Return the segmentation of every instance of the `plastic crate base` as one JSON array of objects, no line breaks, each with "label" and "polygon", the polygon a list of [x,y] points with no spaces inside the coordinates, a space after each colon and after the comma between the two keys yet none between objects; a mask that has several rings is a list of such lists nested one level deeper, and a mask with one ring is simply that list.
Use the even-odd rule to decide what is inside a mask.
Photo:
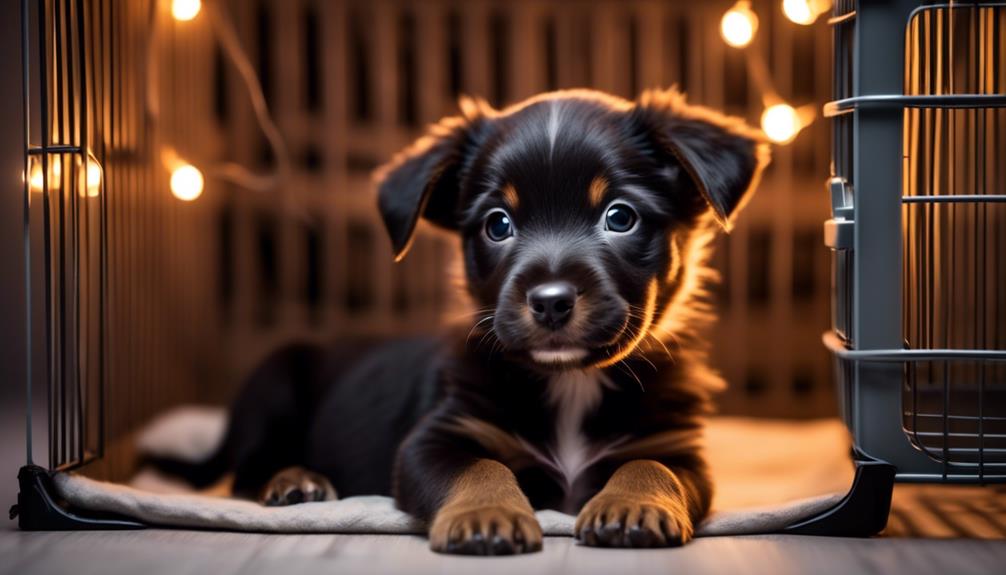
[{"label": "plastic crate base", "polygon": [[19,529],[29,531],[109,530],[144,529],[145,525],[129,518],[110,514],[103,514],[72,509],[58,497],[49,473],[46,469],[35,465],[26,465],[20,469],[18,475],[19,484],[18,503],[10,508],[10,519],[18,518]]},{"label": "plastic crate base", "polygon": [[811,518],[800,521],[783,529],[782,533],[790,534],[847,537],[869,537],[880,533],[887,524],[896,472],[896,467],[885,462],[870,460],[857,460],[854,479],[850,490],[842,500],[832,508]]}]

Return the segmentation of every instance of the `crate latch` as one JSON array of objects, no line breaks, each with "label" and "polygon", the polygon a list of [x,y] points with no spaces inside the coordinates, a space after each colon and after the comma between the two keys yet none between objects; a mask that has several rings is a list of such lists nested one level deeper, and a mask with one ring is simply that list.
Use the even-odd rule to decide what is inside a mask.
[{"label": "crate latch", "polygon": [[829,178],[828,187],[831,195],[832,217],[824,223],[824,244],[832,249],[843,250],[849,250],[853,249],[854,211],[853,190],[846,180],[840,177]]}]

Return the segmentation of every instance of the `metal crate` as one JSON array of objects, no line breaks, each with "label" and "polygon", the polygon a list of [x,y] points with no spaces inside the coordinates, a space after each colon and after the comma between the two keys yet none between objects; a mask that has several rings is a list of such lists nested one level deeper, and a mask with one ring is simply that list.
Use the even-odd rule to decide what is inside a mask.
[{"label": "metal crate", "polygon": [[[54,500],[49,472],[101,465],[129,472],[118,445],[141,421],[170,404],[205,399],[207,392],[185,367],[201,364],[195,351],[225,337],[249,359],[279,336],[340,333],[342,327],[387,326],[392,330],[427,323],[440,275],[417,270],[438,269],[443,247],[431,242],[411,262],[425,283],[401,282],[377,246],[369,189],[371,164],[413,137],[416,125],[452,109],[456,90],[492,93],[498,104],[542,89],[590,83],[626,95],[643,84],[683,82],[697,99],[745,109],[747,97],[731,105],[721,42],[704,11],[690,12],[673,3],[592,2],[584,16],[563,2],[468,3],[428,2],[418,9],[394,2],[371,11],[366,2],[259,2],[243,10],[249,44],[271,47],[283,68],[300,70],[296,14],[304,10],[306,54],[323,47],[333,60],[355,63],[329,75],[322,88],[305,84],[309,105],[302,107],[295,82],[273,82],[279,115],[294,120],[284,127],[293,148],[306,150],[295,193],[305,207],[329,213],[328,232],[309,232],[305,259],[295,250],[303,227],[261,215],[275,207],[254,196],[235,194],[223,205],[181,208],[169,198],[156,151],[165,129],[207,158],[232,145],[239,161],[254,163],[261,153],[250,123],[226,119],[247,98],[218,69],[210,44],[177,31],[179,50],[164,61],[197,69],[201,80],[172,91],[189,95],[162,109],[160,127],[149,120],[149,46],[157,1],[21,0],[25,163],[25,238],[37,238],[26,253],[29,343],[45,351],[34,367],[28,352],[28,463],[32,463],[31,386],[45,387],[47,431],[33,443],[47,444],[48,462],[23,467],[18,508],[23,529],[138,527],[135,522],[67,509]],[[1002,481],[1006,414],[1003,395],[1006,306],[1001,293],[1004,205],[1004,20],[1000,4],[923,6],[902,0],[836,1],[834,102],[825,109],[834,127],[832,195],[834,218],[825,226],[833,252],[834,332],[825,339],[835,353],[843,412],[856,440],[857,478],[847,498],[831,511],[786,528],[785,532],[867,536],[883,528],[895,480]],[[773,239],[732,244],[782,245],[790,235],[755,231],[821,219],[799,195],[780,185],[774,192],[791,210],[753,213],[751,236]],[[606,39],[604,57],[580,70],[540,70],[583,50],[572,29],[583,27]],[[726,325],[743,326],[750,316],[743,287],[749,281],[743,257],[734,257]],[[205,223],[220,213],[220,252],[242,261],[221,274],[219,301],[212,285],[214,260],[200,257],[216,236]],[[497,63],[522,55],[532,66],[467,65],[456,53],[491,54]],[[298,277],[305,273],[308,296],[284,299],[278,276]],[[92,162],[103,169],[100,190],[74,194]],[[938,57],[954,45],[954,83],[927,81],[948,73]],[[775,348],[760,360],[779,368],[800,350]],[[803,187],[790,162],[779,162],[772,177]],[[778,62],[801,50],[784,39],[771,45]],[[394,22],[421,56],[395,48]],[[528,35],[540,25],[551,39],[536,53]],[[259,276],[247,244],[264,253]],[[745,359],[735,362],[734,376],[753,372]],[[322,148],[318,127],[341,144]],[[408,322],[393,323],[401,307],[414,309]],[[326,272],[318,265],[323,252],[337,263]],[[433,78],[457,78],[449,94]],[[334,85],[355,85],[346,103]],[[941,177],[920,157],[939,159]],[[44,318],[32,333],[31,309]],[[221,324],[209,322],[222,307]],[[378,76],[375,68],[401,71]]]},{"label": "metal crate", "polygon": [[[1006,3],[924,4],[900,0],[837,3],[832,24],[835,50],[834,100],[824,107],[833,127],[833,173],[829,184],[834,218],[825,223],[825,242],[833,252],[833,328],[823,339],[834,355],[842,414],[853,436],[858,475],[852,490],[834,514],[856,508],[861,536],[877,532],[885,527],[893,482],[989,483],[1006,481],[1006,288],[1006,127]],[[833,517],[802,526],[821,530]]]}]

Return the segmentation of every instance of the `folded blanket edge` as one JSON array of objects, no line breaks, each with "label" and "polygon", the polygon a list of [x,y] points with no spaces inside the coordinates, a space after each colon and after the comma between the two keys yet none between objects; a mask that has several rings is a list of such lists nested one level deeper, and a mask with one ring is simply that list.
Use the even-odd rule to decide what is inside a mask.
[{"label": "folded blanket edge", "polygon": [[[196,494],[160,494],[141,490],[125,485],[99,481],[74,473],[56,473],[54,482],[61,496],[69,503],[81,509],[121,514],[158,527],[214,529],[248,532],[362,534],[424,534],[426,529],[422,522],[397,509],[392,499],[384,496],[360,496],[327,502],[308,503],[286,507],[265,507],[250,501]],[[822,512],[837,504],[844,494],[832,493],[772,506],[715,512],[698,527],[696,536],[715,536],[775,533],[789,525]],[[543,510],[535,513],[546,536],[572,536],[575,517],[552,510]]]}]

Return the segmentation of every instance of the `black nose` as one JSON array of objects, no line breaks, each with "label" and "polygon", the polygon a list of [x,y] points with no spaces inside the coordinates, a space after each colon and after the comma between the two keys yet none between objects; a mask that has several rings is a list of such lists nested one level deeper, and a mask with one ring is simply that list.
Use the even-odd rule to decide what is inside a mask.
[{"label": "black nose", "polygon": [[576,289],[572,284],[562,281],[556,281],[538,285],[529,290],[527,294],[527,301],[532,315],[538,324],[553,330],[557,330],[566,324],[572,314],[576,298]]}]

